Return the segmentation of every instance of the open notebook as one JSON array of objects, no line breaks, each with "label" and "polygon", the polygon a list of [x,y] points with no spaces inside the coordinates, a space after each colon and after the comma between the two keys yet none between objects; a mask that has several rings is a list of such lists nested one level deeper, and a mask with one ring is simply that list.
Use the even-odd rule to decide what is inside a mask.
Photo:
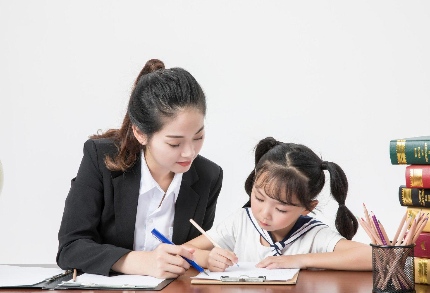
[{"label": "open notebook", "polygon": [[94,290],[98,289],[109,290],[161,290],[175,279],[159,279],[149,276],[127,275],[104,276],[92,274],[83,274],[78,276],[75,283],[72,279],[73,277],[73,272],[54,268],[32,267],[25,267],[4,265],[0,265],[0,288],[29,288],[52,289],[89,289]]},{"label": "open notebook", "polygon": [[296,284],[299,272],[299,269],[274,269],[270,270],[263,268],[256,268],[255,266],[258,262],[238,262],[239,266],[232,266],[226,269],[225,272],[214,272],[206,271],[209,276],[202,273],[192,278],[191,284],[258,284],[262,285],[275,284]]}]

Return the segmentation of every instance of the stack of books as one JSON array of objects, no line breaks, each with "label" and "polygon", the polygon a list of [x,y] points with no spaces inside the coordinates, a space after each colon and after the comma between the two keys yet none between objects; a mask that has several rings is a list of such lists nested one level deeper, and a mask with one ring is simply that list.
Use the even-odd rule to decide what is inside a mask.
[{"label": "stack of books", "polygon": [[[430,136],[418,137],[390,141],[390,153],[391,163],[395,165],[407,165],[405,172],[405,185],[399,186],[399,198],[401,206],[407,206],[407,217],[411,215],[415,218],[418,213],[426,215],[430,213]],[[416,245],[414,249],[415,275],[415,283],[430,284],[430,222],[429,220],[416,240]]]}]

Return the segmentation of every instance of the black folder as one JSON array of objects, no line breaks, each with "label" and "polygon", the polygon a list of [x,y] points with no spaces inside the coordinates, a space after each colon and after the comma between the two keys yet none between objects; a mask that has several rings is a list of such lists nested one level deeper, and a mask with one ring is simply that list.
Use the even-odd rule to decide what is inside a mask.
[{"label": "black folder", "polygon": [[[33,284],[26,284],[27,283],[24,279],[20,285],[2,286],[0,282],[0,289],[17,289],[21,288],[23,289],[27,288],[38,289],[53,289],[58,290],[62,289],[95,290],[122,290],[144,291],[146,290],[157,291],[161,290],[169,284],[176,279],[166,279],[161,282],[155,287],[151,286],[152,287],[145,286],[144,284],[140,285],[129,285],[125,284],[121,286],[97,284],[87,284],[71,283],[65,284],[65,282],[72,280],[73,276],[73,271],[69,270],[53,276],[51,276],[37,283]],[[36,267],[42,272],[48,268]],[[7,266],[3,266],[2,265],[3,269],[7,269]],[[13,266],[15,271],[17,268],[17,266]],[[22,267],[23,270],[30,267]],[[83,273],[78,273],[79,275]]]}]

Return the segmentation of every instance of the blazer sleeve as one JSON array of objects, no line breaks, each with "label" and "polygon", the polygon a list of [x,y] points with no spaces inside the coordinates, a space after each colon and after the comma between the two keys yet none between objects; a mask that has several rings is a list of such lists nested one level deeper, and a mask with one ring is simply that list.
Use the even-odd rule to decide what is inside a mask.
[{"label": "blazer sleeve", "polygon": [[113,264],[131,250],[108,244],[103,244],[103,235],[100,235],[98,228],[103,210],[104,204],[104,196],[103,174],[100,169],[98,162],[97,150],[94,141],[88,140],[84,146],[84,155],[77,175],[71,182],[71,187],[65,203],[63,216],[58,236],[59,242],[59,247],[56,260],[58,265],[63,269],[79,269],[85,272],[97,274],[108,275]]},{"label": "blazer sleeve", "polygon": [[223,171],[221,167],[219,167],[220,171],[218,177],[215,184],[214,185],[211,189],[209,196],[207,208],[206,210],[202,228],[206,231],[210,229],[212,226],[214,221],[216,208],[217,200],[221,190],[222,186],[223,175]]}]

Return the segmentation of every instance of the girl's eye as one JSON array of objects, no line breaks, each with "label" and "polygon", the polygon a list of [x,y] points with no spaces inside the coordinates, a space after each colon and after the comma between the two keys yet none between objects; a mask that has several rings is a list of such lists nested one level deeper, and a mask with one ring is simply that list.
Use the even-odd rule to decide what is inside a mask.
[{"label": "girl's eye", "polygon": [[275,209],[281,213],[287,213],[287,211],[281,210],[277,208]]},{"label": "girl's eye", "polygon": [[196,141],[204,139],[203,138],[203,134],[201,137],[194,139]]},{"label": "girl's eye", "polygon": [[175,147],[179,147],[180,145],[181,144],[173,145],[168,143],[168,145],[175,148]]},{"label": "girl's eye", "polygon": [[261,202],[263,202],[263,199],[261,199],[256,196],[255,195],[255,199]]}]

